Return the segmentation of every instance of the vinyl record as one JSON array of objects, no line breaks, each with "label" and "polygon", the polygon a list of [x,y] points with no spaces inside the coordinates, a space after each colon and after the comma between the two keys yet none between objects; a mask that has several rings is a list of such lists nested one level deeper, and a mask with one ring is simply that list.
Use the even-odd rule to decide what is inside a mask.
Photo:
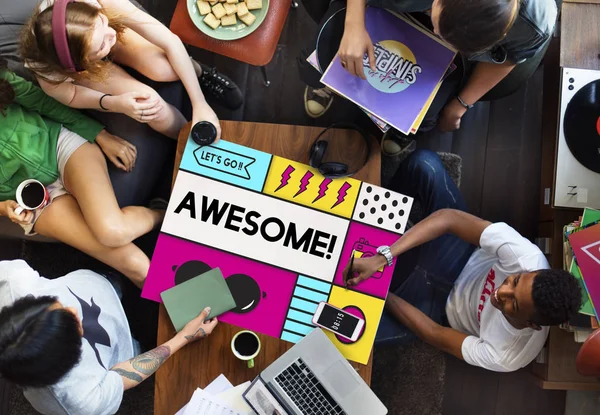
[{"label": "vinyl record", "polygon": [[569,102],[566,109],[564,119],[564,132],[566,141],[570,151],[579,162],[587,168],[595,172],[600,173],[600,80],[596,80],[586,85],[577,92]]}]

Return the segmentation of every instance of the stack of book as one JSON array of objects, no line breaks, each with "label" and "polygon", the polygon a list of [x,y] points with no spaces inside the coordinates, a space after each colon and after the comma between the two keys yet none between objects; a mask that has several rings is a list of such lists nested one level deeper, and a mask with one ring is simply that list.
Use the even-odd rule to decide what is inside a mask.
[{"label": "stack of book", "polygon": [[564,227],[563,238],[564,257],[563,266],[575,276],[581,284],[582,292],[582,305],[578,315],[569,322],[561,327],[574,333],[576,341],[583,342],[592,331],[598,328],[598,307],[600,307],[600,210],[586,208],[582,217],[578,220]]},{"label": "stack of book", "polygon": [[[374,46],[375,70],[371,69],[368,55],[364,55],[362,69],[367,80],[352,75],[342,66],[339,56],[335,57],[323,74],[321,82],[338,94],[357,104],[375,123],[384,132],[393,127],[405,134],[412,134],[416,133],[424,118],[443,81],[456,67],[453,63],[456,52],[451,46],[437,37],[429,30],[408,15],[399,15],[379,8],[366,8],[365,24]],[[306,60],[322,73],[315,52]]]}]

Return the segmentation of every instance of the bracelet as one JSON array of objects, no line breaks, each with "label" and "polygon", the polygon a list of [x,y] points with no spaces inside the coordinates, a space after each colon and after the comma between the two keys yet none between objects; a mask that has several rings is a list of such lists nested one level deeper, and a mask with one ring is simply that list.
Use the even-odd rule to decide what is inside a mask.
[{"label": "bracelet", "polygon": [[112,94],[104,94],[99,100],[99,105],[101,109],[105,111],[109,111],[109,109],[104,107],[102,103],[103,99],[108,96],[112,96]]},{"label": "bracelet", "polygon": [[468,110],[469,109],[473,108],[473,105],[470,105],[464,102],[464,101],[458,94],[456,97],[459,103]]}]

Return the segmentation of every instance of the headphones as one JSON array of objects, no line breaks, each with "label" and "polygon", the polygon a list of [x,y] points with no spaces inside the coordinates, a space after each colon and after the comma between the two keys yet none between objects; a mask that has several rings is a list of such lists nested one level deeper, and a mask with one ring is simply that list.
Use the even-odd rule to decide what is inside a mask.
[{"label": "headphones", "polygon": [[[309,162],[310,166],[319,170],[319,171],[324,177],[334,179],[352,176],[364,166],[368,162],[370,155],[370,145],[368,137],[366,133],[356,125],[348,123],[334,123],[322,131],[317,137],[311,147],[309,154]],[[365,160],[359,168],[353,171],[349,171],[349,167],[345,163],[339,162],[322,162],[327,150],[328,142],[320,139],[329,129],[337,128],[348,129],[356,131],[360,134],[366,146],[367,150]]]}]

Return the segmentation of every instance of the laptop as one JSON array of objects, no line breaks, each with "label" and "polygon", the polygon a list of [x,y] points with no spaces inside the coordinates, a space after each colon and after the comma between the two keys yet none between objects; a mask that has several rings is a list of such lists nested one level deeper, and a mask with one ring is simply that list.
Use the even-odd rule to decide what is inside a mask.
[{"label": "laptop", "polygon": [[320,328],[316,328],[263,371],[243,395],[246,400],[259,415],[366,415],[384,415],[388,413],[387,409],[333,344]]}]

